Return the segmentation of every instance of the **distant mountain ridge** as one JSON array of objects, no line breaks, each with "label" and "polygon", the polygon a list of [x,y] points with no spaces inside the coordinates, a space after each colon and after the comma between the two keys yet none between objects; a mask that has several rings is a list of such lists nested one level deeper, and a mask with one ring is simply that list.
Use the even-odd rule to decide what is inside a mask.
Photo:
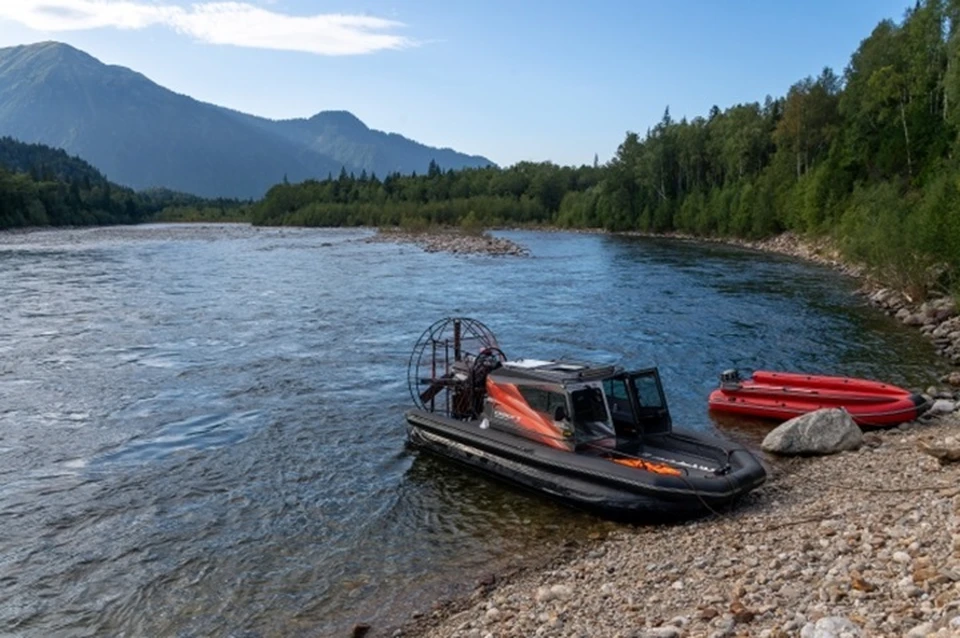
[{"label": "distant mountain ridge", "polygon": [[258,198],[282,179],[293,181],[337,175],[342,168],[357,173],[425,172],[432,159],[444,169],[493,165],[486,158],[425,146],[399,135],[373,130],[347,111],[325,111],[306,119],[270,120],[199,101],[161,87],[139,73],[120,66],[106,65],[84,52],[62,43],[49,42],[0,49],[0,133],[23,141],[61,148],[90,162],[113,181],[139,189],[161,187],[208,197]]}]

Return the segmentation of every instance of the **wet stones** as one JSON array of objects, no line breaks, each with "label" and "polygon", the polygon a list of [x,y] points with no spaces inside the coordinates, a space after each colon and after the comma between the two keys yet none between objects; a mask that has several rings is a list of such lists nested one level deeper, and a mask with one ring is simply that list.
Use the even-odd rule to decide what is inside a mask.
[{"label": "wet stones", "polygon": [[[907,325],[919,327],[922,333],[932,339],[939,353],[954,362],[960,364],[960,313],[955,300],[950,297],[941,297],[928,300],[918,305],[905,295],[889,288],[881,288],[870,292],[867,296],[869,302]],[[950,385],[960,386],[960,373],[955,379],[958,383]]]},{"label": "wet stones", "polygon": [[464,232],[451,228],[433,230],[425,232],[412,232],[390,229],[382,229],[375,235],[366,240],[369,242],[410,243],[417,245],[427,252],[444,252],[463,255],[478,254],[497,256],[526,256],[530,253],[523,247],[508,239],[492,236],[486,233],[478,234]]}]

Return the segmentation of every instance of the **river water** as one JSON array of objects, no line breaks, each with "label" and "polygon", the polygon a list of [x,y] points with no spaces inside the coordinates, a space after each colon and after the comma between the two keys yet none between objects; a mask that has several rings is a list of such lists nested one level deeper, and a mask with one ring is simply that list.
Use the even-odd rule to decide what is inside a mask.
[{"label": "river water", "polygon": [[825,268],[719,245],[583,234],[503,232],[531,250],[529,259],[428,254],[412,246],[364,242],[370,231],[266,229],[174,225],[0,234],[0,633],[22,636],[150,635],[343,636],[357,620],[385,628],[442,597],[470,591],[480,577],[610,526],[405,449],[406,366],[412,344],[431,322],[448,315],[468,315],[491,326],[509,357],[576,357],[635,366],[659,365],[677,426],[702,430],[718,428],[749,443],[759,437],[756,423],[711,421],[705,399],[723,368],[770,368],[873,377],[909,386],[927,386],[945,367],[925,340],[852,296],[856,283]]}]

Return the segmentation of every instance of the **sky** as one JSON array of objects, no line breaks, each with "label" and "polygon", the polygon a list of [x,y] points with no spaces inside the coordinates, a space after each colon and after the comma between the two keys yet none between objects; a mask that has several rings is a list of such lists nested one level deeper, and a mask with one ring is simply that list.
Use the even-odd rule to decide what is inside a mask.
[{"label": "sky", "polygon": [[659,121],[668,105],[673,119],[706,115],[709,109],[785,95],[792,84],[829,66],[840,74],[859,44],[883,18],[899,21],[909,3],[902,0],[807,0],[780,1],[652,0],[481,0],[373,0],[358,2],[335,0],[0,0],[0,47],[52,40],[69,43],[108,63],[132,68],[167,88],[212,103],[271,118],[308,117],[322,110],[350,110],[372,128],[398,133],[427,144],[482,155],[503,166],[526,160],[576,165],[609,160],[628,131],[643,133]]}]

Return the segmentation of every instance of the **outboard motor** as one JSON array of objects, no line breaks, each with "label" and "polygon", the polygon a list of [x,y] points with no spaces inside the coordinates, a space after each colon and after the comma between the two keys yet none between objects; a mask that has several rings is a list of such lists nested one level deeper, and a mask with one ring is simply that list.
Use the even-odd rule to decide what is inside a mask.
[{"label": "outboard motor", "polygon": [[738,369],[729,369],[724,371],[720,375],[720,384],[722,388],[735,389],[741,387],[741,378]]}]

